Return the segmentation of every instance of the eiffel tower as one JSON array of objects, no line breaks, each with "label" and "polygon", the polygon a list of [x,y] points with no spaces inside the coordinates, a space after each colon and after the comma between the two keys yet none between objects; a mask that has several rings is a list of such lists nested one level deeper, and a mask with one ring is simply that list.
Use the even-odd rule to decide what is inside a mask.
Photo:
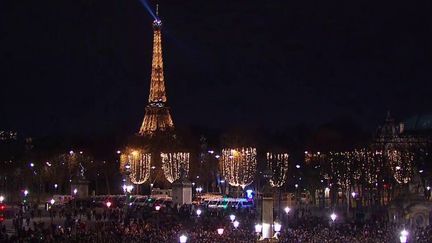
[{"label": "eiffel tower", "polygon": [[150,90],[148,104],[145,109],[145,114],[139,133],[140,136],[152,137],[158,134],[169,132],[174,130],[174,125],[170,113],[170,109],[167,105],[167,100],[165,88],[163,65],[162,46],[161,32],[162,22],[157,16],[157,19],[153,21],[153,47],[152,68]]}]

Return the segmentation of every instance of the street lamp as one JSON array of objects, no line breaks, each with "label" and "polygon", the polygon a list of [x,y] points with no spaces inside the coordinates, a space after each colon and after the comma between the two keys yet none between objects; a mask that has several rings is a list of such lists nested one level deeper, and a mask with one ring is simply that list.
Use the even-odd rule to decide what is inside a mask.
[{"label": "street lamp", "polygon": [[401,243],[406,243],[407,241],[408,236],[409,232],[407,230],[403,229],[400,233],[400,237],[399,238]]},{"label": "street lamp", "polygon": [[182,234],[179,238],[180,243],[186,243],[188,238],[187,237],[187,236],[183,234],[183,236]]},{"label": "street lamp", "polygon": [[337,216],[335,213],[332,213],[330,216],[331,220],[334,222],[336,220]]},{"label": "street lamp", "polygon": [[219,228],[218,227],[217,232],[221,237],[224,232],[224,229],[223,228]]},{"label": "street lamp", "polygon": [[260,224],[256,224],[255,227],[255,233],[260,234],[262,231],[262,225]]},{"label": "street lamp", "polygon": [[160,215],[159,217],[159,212],[161,208],[161,206],[159,205],[157,205],[156,204],[155,209],[157,213],[157,228],[159,231],[159,226],[160,218],[159,220]]},{"label": "street lamp", "polygon": [[232,214],[228,217],[230,217],[231,222],[235,222],[234,221],[236,217],[234,214]]},{"label": "street lamp", "polygon": [[275,236],[276,236],[280,233],[282,225],[278,222],[274,222],[274,226]]},{"label": "street lamp", "polygon": [[28,190],[24,190],[24,196],[26,196],[30,193],[29,192]]},{"label": "street lamp", "polygon": [[74,195],[76,195],[78,191],[76,187],[73,191]]},{"label": "street lamp", "polygon": [[3,202],[5,198],[3,195],[0,195],[0,203],[4,203]]},{"label": "street lamp", "polygon": [[198,217],[201,215],[202,211],[199,209],[198,210],[197,208],[196,213]]},{"label": "street lamp", "polygon": [[50,200],[51,205],[54,205],[55,204],[55,200],[53,199]]},{"label": "street lamp", "polygon": [[357,192],[352,192],[351,194],[353,198],[355,198],[357,194],[355,193]]},{"label": "street lamp", "polygon": [[236,230],[239,226],[239,220],[238,222],[237,220],[233,222],[233,225]]},{"label": "street lamp", "polygon": [[108,202],[106,202],[107,209],[108,208],[110,208],[112,204],[109,200]]},{"label": "street lamp", "polygon": [[291,208],[287,206],[287,207],[284,208],[284,211],[286,212],[287,216],[291,210]]}]

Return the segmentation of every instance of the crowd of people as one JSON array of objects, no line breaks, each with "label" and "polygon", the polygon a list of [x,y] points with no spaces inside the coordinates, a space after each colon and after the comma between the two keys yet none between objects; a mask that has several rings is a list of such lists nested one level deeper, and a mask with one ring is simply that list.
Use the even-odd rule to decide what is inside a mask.
[{"label": "crowd of people", "polygon": [[[54,209],[48,215],[53,219],[43,221],[35,215],[29,214],[31,219],[21,212],[17,214],[14,220],[14,229],[12,234],[8,234],[5,225],[0,226],[0,242],[102,242],[106,243],[115,242],[179,242],[179,238],[182,234],[188,237],[187,242],[207,243],[214,242],[233,242],[244,243],[255,242],[261,236],[255,232],[254,226],[258,221],[254,210],[211,210],[201,207],[203,212],[199,217],[196,213],[197,206],[183,206],[163,207],[159,210],[155,210],[154,206],[138,207],[130,207],[127,214],[122,208],[78,208],[67,206]],[[283,226],[281,231],[277,236],[280,242],[395,242],[399,242],[399,233],[403,226],[377,220],[359,223],[351,222],[329,222],[329,220],[308,215],[301,217],[295,217],[293,212],[292,217],[286,218],[281,221]],[[409,242],[432,242],[432,227],[409,229]],[[234,227],[232,221],[228,216],[234,213],[239,223],[239,227]]]}]

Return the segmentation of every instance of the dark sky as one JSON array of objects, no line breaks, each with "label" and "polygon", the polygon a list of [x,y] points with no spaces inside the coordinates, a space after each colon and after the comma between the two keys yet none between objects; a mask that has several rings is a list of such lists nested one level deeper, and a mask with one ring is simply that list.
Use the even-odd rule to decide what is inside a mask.
[{"label": "dark sky", "polygon": [[[417,113],[426,113],[432,111],[432,24],[429,6],[407,1],[346,1],[338,2],[328,1],[186,0],[161,1],[160,14],[164,24],[163,45],[167,91],[175,124],[182,126],[196,125],[223,129],[241,124],[279,129],[301,123],[317,125],[342,117],[348,117],[367,129],[373,128],[383,120],[388,109],[401,119]],[[151,16],[139,0],[85,0],[65,1],[50,0],[46,1],[13,1],[0,3],[0,127],[11,128],[30,134],[73,133],[131,133],[137,131],[143,118],[149,88],[152,42]]]}]

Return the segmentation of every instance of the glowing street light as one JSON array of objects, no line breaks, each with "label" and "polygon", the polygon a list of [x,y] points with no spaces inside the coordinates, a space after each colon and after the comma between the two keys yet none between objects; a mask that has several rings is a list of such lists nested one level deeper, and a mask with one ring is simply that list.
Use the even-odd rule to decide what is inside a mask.
[{"label": "glowing street light", "polygon": [[0,203],[4,203],[3,202],[5,198],[3,195],[0,195]]},{"label": "glowing street light", "polygon": [[199,209],[198,210],[197,208],[196,213],[198,217],[201,215],[202,211]]},{"label": "glowing street light", "polygon": [[291,208],[287,206],[287,207],[284,208],[284,211],[287,213],[285,214],[289,214],[289,213],[291,210]]},{"label": "glowing street light", "polygon": [[261,224],[256,224],[255,227],[255,232],[258,234],[262,232],[262,228],[263,228]]},{"label": "glowing street light", "polygon": [[32,167],[34,167],[34,163],[30,163],[30,167],[34,168]]},{"label": "glowing street light", "polygon": [[55,204],[55,200],[53,199],[50,200],[51,205],[54,205]]},{"label": "glowing street light", "polygon": [[409,232],[407,230],[403,229],[400,233],[400,237],[399,238],[401,243],[406,243],[407,241],[408,236]]},{"label": "glowing street light", "polygon": [[233,222],[233,225],[236,230],[239,226],[239,220],[238,222],[237,220]]},{"label": "glowing street light", "polygon": [[356,192],[352,192],[351,194],[353,198],[355,198],[357,194]]},{"label": "glowing street light", "polygon": [[133,189],[133,185],[128,185],[124,184],[122,187],[124,192],[127,193],[125,192],[130,193],[131,193]]},{"label": "glowing street light", "polygon": [[281,230],[282,225],[280,223],[276,222],[274,222],[274,231],[277,233],[279,233]]},{"label": "glowing street light", "polygon": [[224,232],[224,228],[218,228],[217,231],[217,233],[221,236]]},{"label": "glowing street light", "polygon": [[188,238],[187,237],[187,236],[183,234],[183,236],[182,234],[179,238],[180,243],[186,243]]},{"label": "glowing street light", "polygon": [[23,194],[24,192],[24,196],[26,196],[30,193],[29,192],[28,190],[24,190]]},{"label": "glowing street light", "polygon": [[337,216],[335,213],[332,213],[330,217],[333,222],[336,220]]},{"label": "glowing street light", "polygon": [[160,205],[156,205],[155,208],[156,211],[158,211],[162,208],[161,207]]},{"label": "glowing street light", "polygon": [[107,203],[106,201],[106,205],[109,209],[110,208],[112,204],[109,200]]},{"label": "glowing street light", "polygon": [[231,222],[235,222],[234,221],[236,217],[234,214],[232,214],[228,217],[230,217]]},{"label": "glowing street light", "polygon": [[76,195],[78,191],[76,187],[73,191],[74,195]]}]

